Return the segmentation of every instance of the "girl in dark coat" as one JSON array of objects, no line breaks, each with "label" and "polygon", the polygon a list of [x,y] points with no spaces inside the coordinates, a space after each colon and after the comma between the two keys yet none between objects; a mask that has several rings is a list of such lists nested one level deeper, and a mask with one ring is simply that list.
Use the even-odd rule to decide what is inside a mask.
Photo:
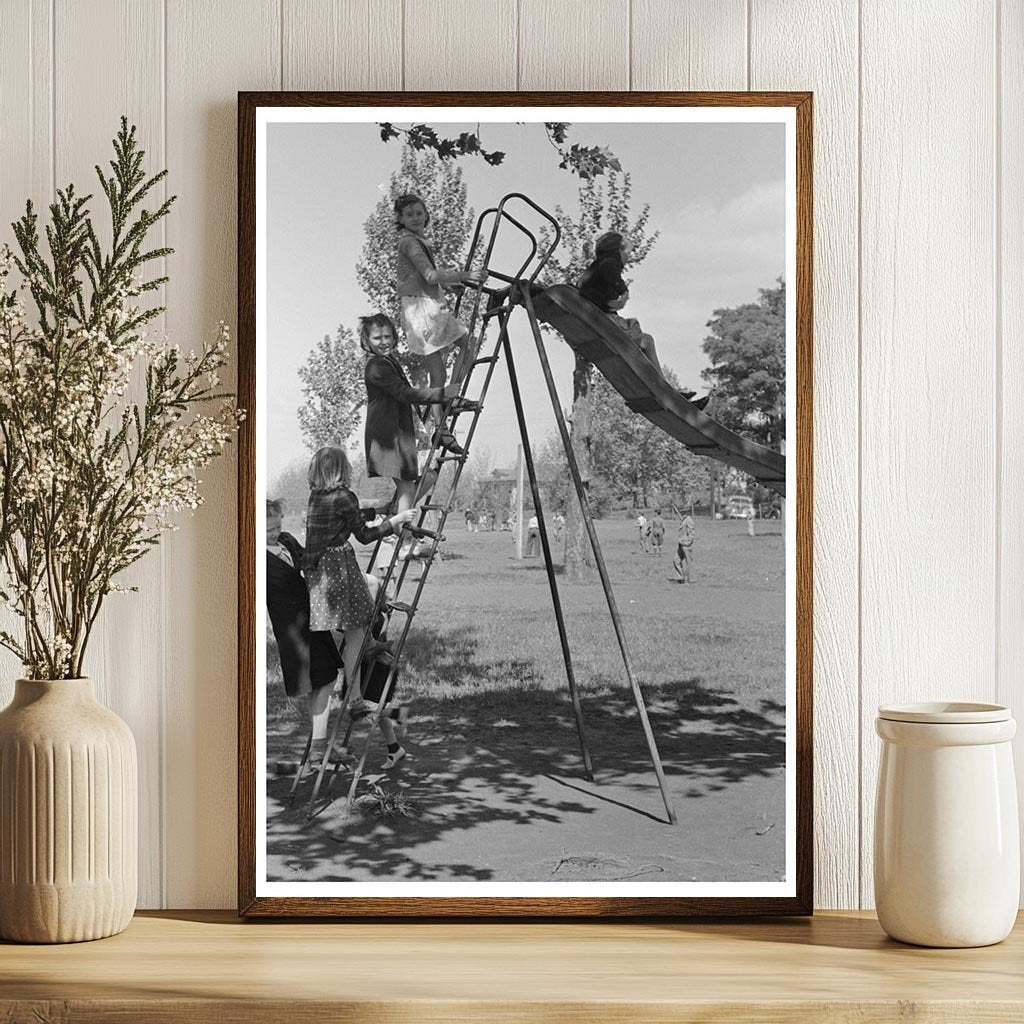
[{"label": "girl in dark coat", "polygon": [[[459,395],[459,385],[419,388],[411,386],[394,354],[398,342],[394,325],[387,315],[380,313],[360,320],[360,344],[368,354],[364,376],[367,393],[367,411],[365,433],[365,452],[368,477],[391,477],[395,483],[398,513],[412,508],[420,476],[413,419],[413,406],[441,403]],[[422,495],[429,491],[429,482]]]},{"label": "girl in dark coat", "polygon": [[[621,317],[618,311],[624,307],[629,297],[628,287],[622,276],[622,272],[631,252],[632,246],[628,237],[616,231],[610,231],[600,236],[595,243],[595,258],[584,272],[579,282],[579,294],[610,315],[638,346],[658,370],[659,374],[663,372],[657,353],[653,336],[643,331],[637,319]],[[691,403],[701,410],[707,405],[710,395]],[[692,400],[696,392],[686,389],[679,389],[686,400]]]}]

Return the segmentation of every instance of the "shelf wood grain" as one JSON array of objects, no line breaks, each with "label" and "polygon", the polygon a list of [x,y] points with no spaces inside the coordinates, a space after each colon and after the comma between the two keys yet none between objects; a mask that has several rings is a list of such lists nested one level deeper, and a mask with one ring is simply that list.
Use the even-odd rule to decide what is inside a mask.
[{"label": "shelf wood grain", "polygon": [[1007,942],[979,950],[925,950],[888,941],[870,912],[837,912],[766,922],[518,923],[239,921],[231,911],[139,913],[125,934],[97,942],[52,947],[0,944],[0,1021],[6,1024],[129,1022],[141,1024],[267,1022],[326,1024],[459,1021],[509,1024],[609,1022],[815,1022],[871,1024],[914,1021],[992,1024],[1024,1020],[1024,918]]}]

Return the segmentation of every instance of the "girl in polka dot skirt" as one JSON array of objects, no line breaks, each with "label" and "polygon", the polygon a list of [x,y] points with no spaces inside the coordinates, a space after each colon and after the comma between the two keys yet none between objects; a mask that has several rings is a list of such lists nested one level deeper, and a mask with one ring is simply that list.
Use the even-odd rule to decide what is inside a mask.
[{"label": "girl in polka dot skirt", "polygon": [[[359,565],[349,539],[353,535],[364,545],[398,531],[418,514],[415,508],[400,512],[376,526],[366,523],[356,495],[350,490],[351,470],[345,451],[338,447],[323,447],[313,456],[308,475],[310,491],[306,523],[306,543],[302,566],[310,597],[310,631],[340,631],[344,636],[344,673],[349,686],[354,687],[352,712],[364,711],[357,660],[365,633],[371,622],[374,604],[366,577]],[[382,717],[379,722],[388,742],[389,760],[397,762],[404,753],[395,741],[388,718]]]}]

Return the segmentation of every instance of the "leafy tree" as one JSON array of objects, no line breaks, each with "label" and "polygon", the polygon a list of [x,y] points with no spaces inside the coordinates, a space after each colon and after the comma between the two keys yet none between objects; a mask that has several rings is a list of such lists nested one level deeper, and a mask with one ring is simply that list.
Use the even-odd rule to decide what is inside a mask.
[{"label": "leafy tree", "polygon": [[[615,498],[629,496],[634,507],[651,505],[654,499],[665,498],[679,503],[688,495],[707,489],[709,477],[705,459],[693,453],[650,421],[630,410],[623,399],[603,377],[598,376],[593,383],[592,451],[594,472],[606,481]],[[675,388],[679,382],[670,368],[662,367],[665,378]]]},{"label": "leafy tree", "polygon": [[[557,511],[565,512],[568,522],[577,504],[569,473],[568,464],[559,434],[554,430],[544,441],[535,455],[535,464],[546,514],[551,515]],[[602,475],[595,473],[591,478],[587,487],[589,503],[594,516],[600,518],[610,510],[614,496],[613,490]],[[584,533],[584,542],[589,545]]]},{"label": "leafy tree", "polygon": [[[587,178],[578,189],[578,210],[570,216],[558,205],[554,212],[562,231],[561,244],[546,267],[542,283],[575,282],[594,257],[594,242],[604,231],[615,230],[628,234],[633,243],[630,266],[640,264],[650,252],[658,236],[658,232],[648,233],[649,206],[645,205],[635,219],[631,215],[632,186],[630,174],[612,169],[603,182]],[[577,355],[573,373],[573,403],[571,417],[571,437],[584,486],[590,497],[594,497],[592,457],[592,405],[591,401],[592,365]],[[569,501],[566,506],[567,522],[566,572],[569,578],[583,580],[593,576],[594,564],[585,527],[575,501]],[[550,236],[542,232],[542,244],[550,244]]]},{"label": "leafy tree", "polygon": [[345,446],[359,425],[361,410],[366,401],[361,350],[352,330],[340,325],[334,337],[327,335],[316,345],[298,371],[305,400],[298,410],[299,425],[307,445],[313,452],[326,445]]},{"label": "leafy tree", "polygon": [[[441,137],[433,127],[423,124],[413,124],[406,128],[398,127],[391,123],[380,123],[380,137],[385,142],[401,137],[412,150],[434,152],[442,161],[452,161],[465,156],[478,156],[494,167],[504,161],[505,153],[501,151],[490,151],[483,147],[479,125],[475,132],[463,132],[455,137]],[[577,175],[585,181],[608,171],[621,171],[620,162],[607,147],[582,146],[575,143],[567,145],[567,137],[571,124],[562,122],[544,123],[544,129],[548,140],[560,158],[559,167]]]},{"label": "leafy tree", "polygon": [[786,354],[785,349],[785,282],[780,276],[776,288],[760,289],[758,301],[732,308],[716,309],[713,317],[707,324],[711,331],[702,345],[712,365],[701,374],[712,389],[714,396],[709,412],[724,425],[753,440],[778,450],[785,435]]}]

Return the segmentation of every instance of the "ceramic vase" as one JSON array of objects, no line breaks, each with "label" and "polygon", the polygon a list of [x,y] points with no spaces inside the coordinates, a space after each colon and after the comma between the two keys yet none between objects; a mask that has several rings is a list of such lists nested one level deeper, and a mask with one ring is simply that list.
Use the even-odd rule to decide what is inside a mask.
[{"label": "ceramic vase", "polygon": [[1008,708],[991,704],[939,703],[881,706],[875,726],[883,744],[875,813],[874,886],[878,922],[890,936],[903,942],[932,947],[970,947],[994,944],[1008,936],[1017,915],[1019,896],[1019,843],[1017,799],[1011,745],[1016,726]]},{"label": "ceramic vase", "polygon": [[137,763],[134,739],[126,723],[96,701],[91,679],[49,680],[17,680],[13,702],[0,713],[0,939],[38,943],[74,942],[101,938],[122,931],[130,922],[137,898]]}]

